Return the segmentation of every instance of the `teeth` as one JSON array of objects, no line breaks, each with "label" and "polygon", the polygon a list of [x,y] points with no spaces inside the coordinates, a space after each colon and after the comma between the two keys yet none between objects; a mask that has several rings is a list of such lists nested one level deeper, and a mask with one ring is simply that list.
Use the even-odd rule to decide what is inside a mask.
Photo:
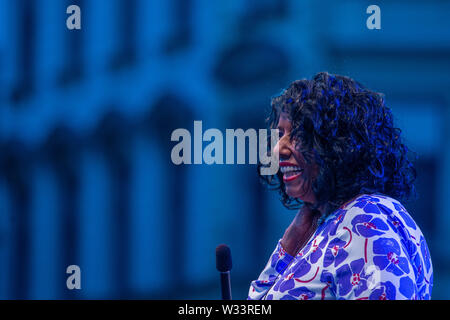
[{"label": "teeth", "polygon": [[280,167],[280,169],[283,174],[286,173],[290,172],[303,171],[303,169],[301,167],[297,166],[284,166]]}]

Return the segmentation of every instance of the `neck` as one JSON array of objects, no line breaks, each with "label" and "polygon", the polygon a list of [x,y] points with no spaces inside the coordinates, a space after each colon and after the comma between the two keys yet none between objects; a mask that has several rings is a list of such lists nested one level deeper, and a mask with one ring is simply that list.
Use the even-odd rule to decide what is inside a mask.
[{"label": "neck", "polygon": [[310,229],[317,221],[320,216],[320,214],[318,214],[317,210],[311,209],[311,206],[310,206],[305,203],[305,204],[299,211],[296,216],[296,219],[294,219],[294,224],[299,228],[304,231],[306,231]]}]

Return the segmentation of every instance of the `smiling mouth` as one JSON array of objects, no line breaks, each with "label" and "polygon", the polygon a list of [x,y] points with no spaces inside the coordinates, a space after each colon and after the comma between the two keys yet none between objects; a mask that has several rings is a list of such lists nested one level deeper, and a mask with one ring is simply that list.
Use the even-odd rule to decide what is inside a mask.
[{"label": "smiling mouth", "polygon": [[285,182],[289,182],[294,180],[301,176],[301,175],[304,170],[304,169],[298,166],[280,166],[280,171],[282,172],[283,176],[283,181]]}]

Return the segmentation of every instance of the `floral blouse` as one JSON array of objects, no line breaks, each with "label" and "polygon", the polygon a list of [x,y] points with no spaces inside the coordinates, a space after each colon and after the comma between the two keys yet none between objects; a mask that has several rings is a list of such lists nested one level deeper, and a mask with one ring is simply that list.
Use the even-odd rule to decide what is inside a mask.
[{"label": "floral blouse", "polygon": [[430,299],[433,281],[433,272],[430,254],[423,234],[406,210],[398,201],[383,195],[373,194],[359,196],[330,215],[322,222],[304,248],[294,257],[285,252],[279,241],[269,261],[257,280],[251,282],[248,299],[253,300],[277,299],[285,300],[328,299],[354,299],[358,300],[377,299]]}]

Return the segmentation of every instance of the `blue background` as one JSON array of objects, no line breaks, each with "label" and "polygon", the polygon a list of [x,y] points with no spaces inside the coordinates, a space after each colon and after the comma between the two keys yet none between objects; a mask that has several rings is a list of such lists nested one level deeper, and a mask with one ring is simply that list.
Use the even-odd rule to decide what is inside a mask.
[{"label": "blue background", "polygon": [[[350,76],[373,89],[384,93],[409,146],[418,154],[418,200],[405,205],[424,232],[431,252],[435,272],[433,299],[450,299],[450,208],[447,204],[450,193],[450,44],[449,1],[376,1],[381,9],[381,30],[367,30],[366,25],[368,1],[294,0],[126,0],[0,0],[0,298],[49,299],[145,298],[152,299],[220,299],[219,278],[215,266],[215,246],[227,242],[233,253],[232,285],[234,298],[246,299],[250,281],[256,279],[295,212],[283,208],[276,193],[267,191],[258,183],[255,165],[204,165],[174,166],[169,154],[175,143],[170,141],[170,133],[178,127],[193,131],[193,120],[203,120],[203,129],[265,128],[264,119],[271,97],[295,79],[309,78],[321,70]],[[81,8],[82,30],[66,29],[66,7],[77,3]],[[80,265],[82,290],[66,289],[66,267],[72,264]]]}]

